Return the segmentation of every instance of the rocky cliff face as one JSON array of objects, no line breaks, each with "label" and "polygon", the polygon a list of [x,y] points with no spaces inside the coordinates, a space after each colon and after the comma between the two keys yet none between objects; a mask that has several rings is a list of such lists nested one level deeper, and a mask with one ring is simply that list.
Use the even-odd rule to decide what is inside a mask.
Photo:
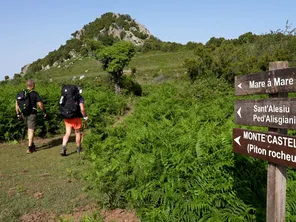
[{"label": "rocky cliff face", "polygon": [[28,64],[24,66],[21,68],[21,73],[19,74],[26,74],[30,65],[31,64]]},{"label": "rocky cliff face", "polygon": [[[97,36],[102,35],[107,35],[111,36],[116,37],[121,40],[128,41],[132,42],[133,43],[138,46],[139,45],[143,45],[145,40],[150,38],[151,34],[147,28],[141,24],[132,19],[127,15],[123,15],[116,13],[112,13],[112,18],[113,22],[108,25],[107,27],[105,26],[96,33],[92,38],[97,39],[96,35]],[[86,29],[88,29],[89,25],[93,25],[91,22],[90,24],[72,34],[74,38],[78,39],[80,40],[84,38],[87,33]],[[122,20],[124,16],[127,16],[127,19]],[[118,21],[120,21],[120,25],[119,23]]]}]

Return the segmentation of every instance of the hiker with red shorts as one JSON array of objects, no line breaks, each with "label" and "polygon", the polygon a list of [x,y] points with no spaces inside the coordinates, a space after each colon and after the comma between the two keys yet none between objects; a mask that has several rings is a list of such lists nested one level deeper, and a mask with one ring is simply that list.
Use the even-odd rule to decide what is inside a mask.
[{"label": "hiker with red shorts", "polygon": [[89,120],[88,119],[84,104],[84,98],[81,96],[82,90],[80,87],[69,85],[67,85],[62,87],[62,95],[60,99],[60,112],[64,120],[66,130],[65,134],[63,138],[61,155],[63,156],[67,156],[67,144],[72,131],[72,127],[75,131],[75,135],[77,148],[77,152],[80,153],[82,149],[81,148],[81,132],[80,132],[82,125],[82,116],[85,121]]}]

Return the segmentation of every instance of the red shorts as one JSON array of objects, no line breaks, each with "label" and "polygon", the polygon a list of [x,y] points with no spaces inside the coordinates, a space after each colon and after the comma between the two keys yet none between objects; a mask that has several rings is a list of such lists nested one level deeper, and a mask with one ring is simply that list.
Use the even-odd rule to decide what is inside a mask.
[{"label": "red shorts", "polygon": [[71,127],[75,129],[75,130],[80,129],[81,129],[82,123],[81,118],[73,118],[71,119],[64,119],[65,125],[67,127]]}]

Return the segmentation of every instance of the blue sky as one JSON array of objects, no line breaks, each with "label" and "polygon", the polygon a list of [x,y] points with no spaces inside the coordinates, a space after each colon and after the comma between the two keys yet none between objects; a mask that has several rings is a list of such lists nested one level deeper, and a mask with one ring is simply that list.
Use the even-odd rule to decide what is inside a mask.
[{"label": "blue sky", "polygon": [[107,12],[112,12],[129,15],[138,22],[145,26],[152,34],[163,41],[177,42],[185,44],[189,41],[206,43],[212,37],[236,38],[245,33],[250,31],[256,34],[261,34],[285,28],[285,24],[287,20],[292,24],[292,28],[296,28],[296,0],[281,1],[275,0],[250,0],[246,1],[232,0],[186,0],[180,1],[164,0],[149,0],[145,1],[137,0],[113,0],[109,1],[87,0],[82,1],[72,0],[52,0],[48,1],[42,0],[0,0],[0,80],[3,80],[5,75],[13,77],[14,73],[19,73],[23,66],[47,55],[50,51],[54,50],[71,38],[71,33],[82,28],[86,24],[93,21],[98,17]]}]

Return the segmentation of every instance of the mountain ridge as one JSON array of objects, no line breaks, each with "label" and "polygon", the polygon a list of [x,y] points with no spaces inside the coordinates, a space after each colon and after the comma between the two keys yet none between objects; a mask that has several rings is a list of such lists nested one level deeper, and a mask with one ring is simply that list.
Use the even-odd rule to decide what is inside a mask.
[{"label": "mountain ridge", "polygon": [[29,73],[35,73],[39,71],[47,70],[52,67],[56,67],[72,58],[80,58],[90,56],[94,56],[102,47],[111,45],[118,41],[127,41],[131,42],[136,46],[142,46],[147,39],[155,38],[145,26],[139,23],[128,14],[123,14],[108,12],[95,19],[95,20],[85,25],[80,29],[71,34],[72,38],[68,40],[56,50],[49,52],[47,56],[44,57],[23,66],[20,73],[22,75]]},{"label": "mountain ridge", "polygon": [[[115,19],[115,21],[111,20],[113,22],[109,27],[105,27],[100,30],[97,34],[98,36],[93,36],[91,37],[98,41],[99,40],[98,35],[110,35],[119,38],[120,40],[129,41],[135,44],[136,45],[143,45],[145,39],[150,38],[151,34],[149,30],[143,25],[137,22],[128,15],[127,14],[123,15],[118,13],[111,13],[113,18],[114,17],[117,19],[124,18],[124,22],[127,24],[118,24]],[[86,30],[93,24],[98,20],[96,18],[96,20],[86,25],[81,29],[76,31],[77,32],[72,33],[72,36],[77,39],[81,40],[84,36],[86,34]],[[99,19],[101,19],[105,16],[110,16],[110,12],[102,15]]]}]

